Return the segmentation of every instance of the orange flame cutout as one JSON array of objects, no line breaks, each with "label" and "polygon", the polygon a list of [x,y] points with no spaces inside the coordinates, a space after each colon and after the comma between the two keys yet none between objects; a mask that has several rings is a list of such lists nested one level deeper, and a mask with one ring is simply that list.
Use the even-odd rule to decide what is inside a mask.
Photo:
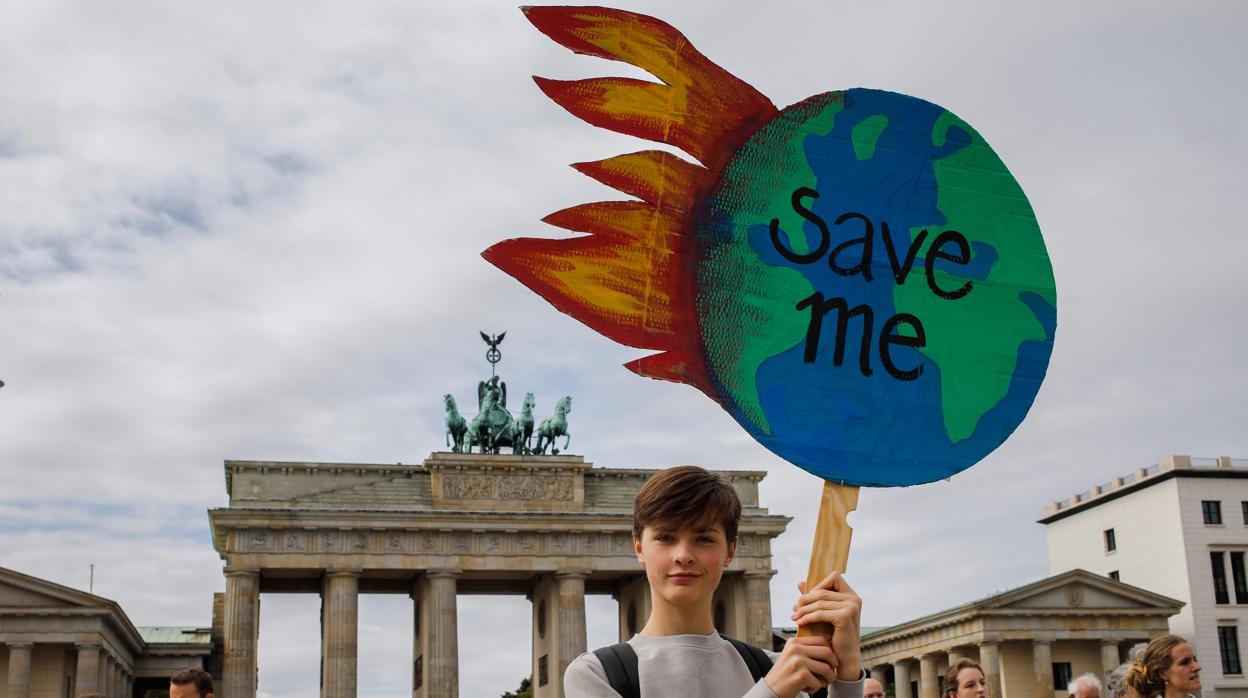
[{"label": "orange flame cutout", "polygon": [[543,221],[555,226],[588,235],[567,239],[519,238],[498,243],[482,253],[486,259],[579,321],[620,344],[663,352],[628,363],[626,367],[644,376],[692,384],[714,399],[701,355],[690,274],[697,251],[693,246],[692,229],[696,204],[705,196],[734,152],[755,130],[779,112],[764,95],[705,58],[672,26],[647,16],[602,7],[524,7],[527,18],[548,37],[577,53],[625,62],[648,71],[662,83],[615,77],[565,81],[533,78],[544,93],[574,115],[595,126],[677,147],[698,160],[701,166],[662,151],[645,151],[573,166],[579,171],[638,200],[589,203],[550,214]]}]

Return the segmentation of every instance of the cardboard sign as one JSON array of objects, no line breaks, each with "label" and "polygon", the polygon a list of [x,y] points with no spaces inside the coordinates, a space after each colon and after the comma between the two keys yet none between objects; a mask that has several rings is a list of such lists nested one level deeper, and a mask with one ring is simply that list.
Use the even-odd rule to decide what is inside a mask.
[{"label": "cardboard sign", "polygon": [[759,92],[707,60],[675,29],[654,18],[606,8],[532,7],[525,14],[545,35],[579,53],[628,62],[647,70],[662,82],[620,78],[555,81],[536,78],[539,87],[565,109],[596,126],[676,146],[697,160],[696,164],[662,151],[644,151],[575,167],[636,200],[585,204],[552,214],[545,222],[586,235],[562,240],[528,238],[503,241],[482,254],[569,315],[620,343],[661,352],[628,364],[638,374],[692,385],[722,405],[754,438],[779,456],[829,481],[861,486],[911,485],[945,478],[976,463],[1003,442],[1027,414],[1047,370],[1056,328],[1056,291],[1045,244],[1025,194],[995,152],[969,124],[943,108],[915,97],[863,88],[826,92],[780,110]]}]

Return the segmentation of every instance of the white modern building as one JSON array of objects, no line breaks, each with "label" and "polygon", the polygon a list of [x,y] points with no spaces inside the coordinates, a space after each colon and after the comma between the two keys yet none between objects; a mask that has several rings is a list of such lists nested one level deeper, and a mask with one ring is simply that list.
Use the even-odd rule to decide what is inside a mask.
[{"label": "white modern building", "polygon": [[1044,518],[1051,575],[1081,568],[1184,602],[1183,610],[1170,618],[1170,631],[1191,640],[1202,666],[1203,698],[1248,698],[1248,684],[1241,645],[1248,628],[1248,575],[1245,571],[1245,555],[1248,551],[1248,460],[1225,457],[1199,458],[1177,455],[1046,506]]}]

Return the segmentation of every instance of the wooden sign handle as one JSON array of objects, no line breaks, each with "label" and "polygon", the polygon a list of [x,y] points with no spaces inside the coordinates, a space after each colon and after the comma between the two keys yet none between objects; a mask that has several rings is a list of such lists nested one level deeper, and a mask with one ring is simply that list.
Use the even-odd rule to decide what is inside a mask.
[{"label": "wooden sign handle", "polygon": [[[852,530],[847,521],[848,514],[857,508],[860,487],[825,481],[822,494],[806,583],[806,588],[811,589],[834,571],[845,573],[849,554]],[[798,636],[811,636],[823,633],[819,625],[799,626]]]}]

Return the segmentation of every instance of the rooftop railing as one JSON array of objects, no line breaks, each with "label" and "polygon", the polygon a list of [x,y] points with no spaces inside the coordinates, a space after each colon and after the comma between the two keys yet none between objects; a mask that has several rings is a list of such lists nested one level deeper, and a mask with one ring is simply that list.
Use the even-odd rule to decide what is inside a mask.
[{"label": "rooftop railing", "polygon": [[1211,457],[1194,457],[1183,455],[1174,455],[1148,467],[1138,468],[1132,472],[1074,495],[1064,500],[1052,501],[1046,505],[1045,511],[1047,515],[1082,505],[1112,492],[1174,470],[1243,469],[1248,471],[1248,459],[1232,458],[1227,456]]}]

